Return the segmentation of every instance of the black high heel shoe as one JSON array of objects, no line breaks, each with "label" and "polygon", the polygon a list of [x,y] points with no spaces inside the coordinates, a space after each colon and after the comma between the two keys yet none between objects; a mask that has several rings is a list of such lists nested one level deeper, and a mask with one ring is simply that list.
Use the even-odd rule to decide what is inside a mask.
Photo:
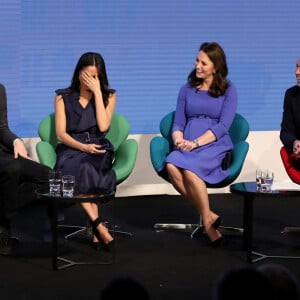
[{"label": "black high heel shoe", "polygon": [[218,217],[212,225],[216,230],[220,225],[221,225],[223,221],[221,217]]},{"label": "black high heel shoe", "polygon": [[211,241],[211,246],[215,248],[220,247],[223,243],[223,238],[222,236],[213,241]]},{"label": "black high heel shoe", "polygon": [[220,247],[222,245],[223,241],[223,236],[221,235],[217,238],[215,240],[211,240],[209,235],[208,232],[211,229],[216,231],[217,233],[218,231],[215,226],[216,226],[216,221],[219,226],[220,225],[222,220],[221,219],[219,216],[217,219],[211,226],[210,229],[206,231],[207,235],[208,239],[209,237],[210,245],[213,247]]},{"label": "black high heel shoe", "polygon": [[97,228],[100,223],[102,223],[102,221],[101,217],[99,217],[93,221],[91,221],[92,229],[92,230],[94,234],[97,238],[99,242],[93,242],[93,246],[94,246],[96,250],[98,250],[102,248],[107,251],[111,251],[112,248],[114,244],[114,240],[109,241],[111,242],[105,243],[103,240]]}]

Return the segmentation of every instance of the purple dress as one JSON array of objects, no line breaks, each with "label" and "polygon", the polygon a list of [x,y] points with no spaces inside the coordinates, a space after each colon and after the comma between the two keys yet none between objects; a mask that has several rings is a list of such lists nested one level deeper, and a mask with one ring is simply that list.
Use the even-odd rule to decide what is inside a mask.
[{"label": "purple dress", "polygon": [[100,132],[96,123],[95,108],[95,103],[93,98],[84,109],[79,102],[79,93],[68,94],[68,90],[57,90],[56,93],[62,95],[65,106],[66,116],[66,131],[75,139],[83,143],[93,143],[101,145],[103,149],[107,149],[106,153],[98,155],[89,154],[69,147],[61,143],[57,145],[56,150],[57,156],[57,160],[55,168],[61,170],[63,175],[66,174],[75,176],[75,193],[82,194],[91,194],[95,193],[107,195],[116,190],[116,176],[112,168],[112,163],[114,155],[114,151],[113,146],[105,136],[106,132]]},{"label": "purple dress", "polygon": [[179,91],[175,116],[172,131],[183,131],[184,138],[192,141],[197,138],[209,129],[216,135],[216,141],[197,148],[191,151],[185,151],[175,148],[167,157],[165,162],[171,163],[180,168],[190,170],[206,182],[212,184],[220,182],[229,175],[229,171],[222,169],[221,165],[226,152],[232,149],[233,145],[228,131],[236,112],[237,104],[237,90],[231,82],[224,95],[216,98],[209,95],[207,91],[202,91],[191,87],[186,83]]}]

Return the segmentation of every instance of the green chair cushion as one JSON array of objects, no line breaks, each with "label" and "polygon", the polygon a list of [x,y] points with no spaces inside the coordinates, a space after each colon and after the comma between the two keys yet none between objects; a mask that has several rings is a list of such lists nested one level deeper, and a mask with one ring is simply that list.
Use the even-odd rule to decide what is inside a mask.
[{"label": "green chair cushion", "polygon": [[[114,147],[115,151],[115,156],[113,164],[113,170],[115,171],[118,184],[124,181],[132,172],[136,162],[138,150],[138,144],[136,140],[132,139],[127,139],[130,131],[130,125],[127,119],[119,113],[115,112],[114,113],[109,131],[106,136],[110,140]],[[36,148],[37,153],[40,163],[48,166],[52,169],[55,165],[56,161],[56,155],[55,148],[58,143],[55,130],[55,114],[51,113],[40,122],[38,129],[38,133],[41,140],[37,143]]]}]

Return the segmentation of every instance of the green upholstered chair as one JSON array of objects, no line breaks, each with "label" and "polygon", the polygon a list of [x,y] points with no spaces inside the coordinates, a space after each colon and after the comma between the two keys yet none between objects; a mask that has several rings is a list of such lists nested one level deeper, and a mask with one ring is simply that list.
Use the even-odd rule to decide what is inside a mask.
[{"label": "green upholstered chair", "polygon": [[[222,188],[231,184],[240,174],[247,154],[250,146],[246,140],[249,133],[249,125],[246,119],[241,114],[237,113],[236,114],[229,130],[229,133],[233,143],[232,159],[229,168],[229,175],[221,182],[217,184],[207,184],[207,188]],[[159,172],[167,156],[174,146],[172,136],[172,128],[175,112],[173,111],[165,115],[160,122],[160,130],[161,136],[155,136],[150,142],[150,157],[154,170],[164,179],[169,182],[168,176],[167,172]],[[155,228],[162,229],[183,229],[194,228],[191,234],[191,238],[202,226],[202,221],[200,216],[198,224],[168,224],[158,223],[154,225]],[[240,228],[228,227],[220,226],[224,229],[242,231]]]},{"label": "green upholstered chair", "polygon": [[[127,119],[122,115],[120,113],[114,112],[109,131],[106,136],[110,140],[114,147],[115,151],[115,155],[113,163],[113,170],[115,171],[117,180],[117,185],[126,180],[132,172],[136,162],[138,150],[138,144],[136,140],[128,137],[130,130],[130,125]],[[36,144],[36,150],[40,163],[49,166],[50,168],[54,168],[56,161],[56,155],[55,148],[58,142],[55,129],[55,114],[51,113],[44,118],[40,123],[38,127],[38,133],[41,140]],[[86,230],[85,226],[80,226],[79,231]],[[131,233],[114,230],[117,232],[131,235]]]}]

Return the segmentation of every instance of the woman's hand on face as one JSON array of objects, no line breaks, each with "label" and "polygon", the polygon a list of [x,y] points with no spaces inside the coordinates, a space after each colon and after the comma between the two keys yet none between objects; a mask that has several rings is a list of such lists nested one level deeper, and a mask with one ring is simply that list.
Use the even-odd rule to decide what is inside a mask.
[{"label": "woman's hand on face", "polygon": [[101,92],[100,86],[100,82],[98,76],[93,76],[86,72],[82,71],[80,74],[80,81],[90,89],[94,94],[99,91]]},{"label": "woman's hand on face", "polygon": [[90,154],[95,154],[93,155],[102,154],[106,152],[106,150],[105,149],[101,149],[101,146],[96,144],[86,144],[86,152]]}]

